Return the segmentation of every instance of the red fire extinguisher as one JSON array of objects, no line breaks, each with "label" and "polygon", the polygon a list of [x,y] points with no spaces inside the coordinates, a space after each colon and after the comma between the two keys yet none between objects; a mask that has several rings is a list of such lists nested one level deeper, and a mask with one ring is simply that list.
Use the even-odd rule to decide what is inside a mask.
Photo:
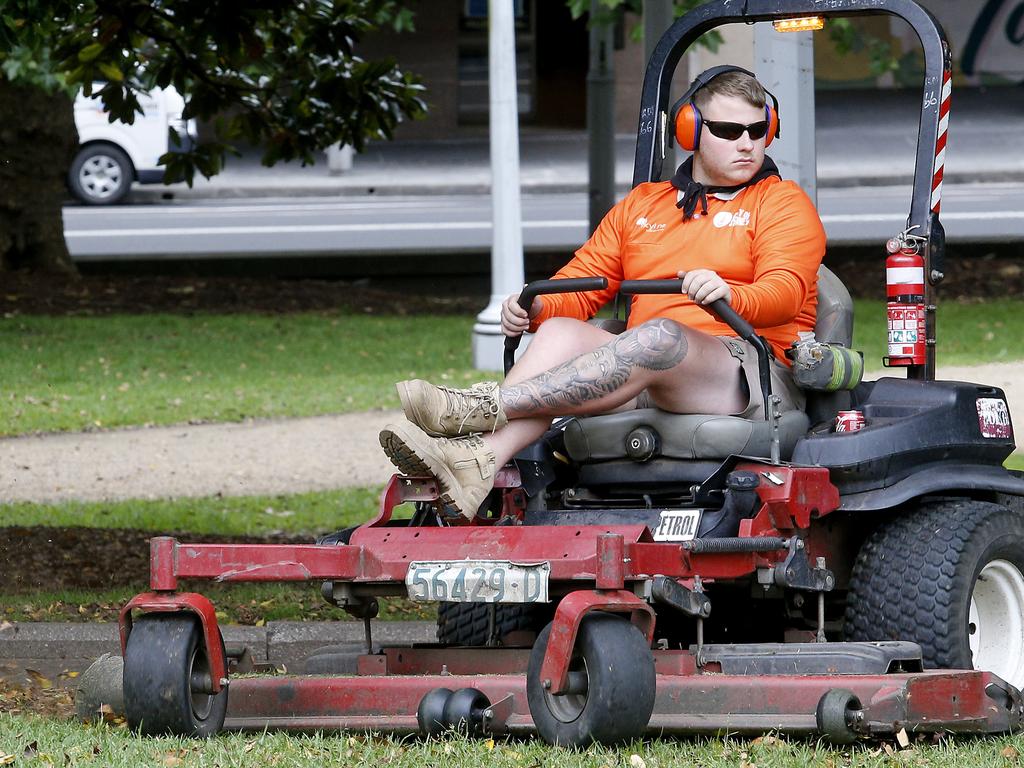
[{"label": "red fire extinguisher", "polygon": [[924,292],[924,258],[914,249],[895,239],[886,246],[890,253],[886,262],[888,355],[884,363],[889,366],[923,365],[926,361],[926,334]]}]

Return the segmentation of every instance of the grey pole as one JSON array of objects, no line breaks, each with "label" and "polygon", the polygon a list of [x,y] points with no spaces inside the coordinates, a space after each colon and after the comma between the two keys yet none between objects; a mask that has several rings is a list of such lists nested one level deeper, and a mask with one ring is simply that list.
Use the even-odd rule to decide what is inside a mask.
[{"label": "grey pole", "polygon": [[523,250],[522,246],[517,92],[513,0],[489,0],[489,97],[490,153],[492,176],[492,239],[491,263],[492,271],[490,304],[477,316],[472,335],[473,366],[479,369],[502,370],[503,338],[500,326],[500,306],[506,295],[520,291],[524,283]]},{"label": "grey pole", "polygon": [[603,217],[615,203],[615,161],[614,124],[615,113],[614,94],[613,47],[614,42],[612,25],[594,23],[600,6],[598,0],[591,0],[589,39],[589,66],[587,78],[587,113],[589,185],[588,189],[589,231],[593,232]]},{"label": "grey pole", "polygon": [[657,42],[674,20],[673,0],[643,0],[642,11],[643,16],[644,70],[650,59]]},{"label": "grey pole", "polygon": [[[674,13],[673,0],[643,0],[643,28],[644,58],[643,65],[644,71],[660,38],[671,25],[675,18]],[[670,175],[678,164],[684,160],[686,155],[677,145],[673,143],[674,153],[674,162],[667,162]]]},{"label": "grey pole", "polygon": [[768,152],[778,165],[783,177],[796,181],[816,204],[815,100],[814,95],[813,32],[778,33],[770,23],[757,23],[754,32],[755,54],[755,69],[763,85],[778,97],[780,103],[781,137],[774,141]]}]

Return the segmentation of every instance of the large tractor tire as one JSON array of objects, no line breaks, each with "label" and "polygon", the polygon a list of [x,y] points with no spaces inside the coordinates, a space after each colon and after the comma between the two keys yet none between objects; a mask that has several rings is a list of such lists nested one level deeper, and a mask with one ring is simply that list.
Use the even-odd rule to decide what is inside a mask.
[{"label": "large tractor tire", "polygon": [[906,640],[920,644],[926,668],[975,669],[990,671],[1019,688],[1024,684],[1024,514],[1001,505],[965,499],[947,499],[926,502],[880,527],[867,539],[855,563],[847,599],[844,634],[851,641]]}]

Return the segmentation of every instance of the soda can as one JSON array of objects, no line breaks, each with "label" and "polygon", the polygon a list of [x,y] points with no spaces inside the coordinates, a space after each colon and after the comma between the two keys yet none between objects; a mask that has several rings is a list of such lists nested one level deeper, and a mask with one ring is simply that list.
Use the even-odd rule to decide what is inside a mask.
[{"label": "soda can", "polygon": [[859,430],[865,426],[865,419],[863,413],[858,410],[842,410],[837,413],[835,425],[835,432],[854,432]]}]

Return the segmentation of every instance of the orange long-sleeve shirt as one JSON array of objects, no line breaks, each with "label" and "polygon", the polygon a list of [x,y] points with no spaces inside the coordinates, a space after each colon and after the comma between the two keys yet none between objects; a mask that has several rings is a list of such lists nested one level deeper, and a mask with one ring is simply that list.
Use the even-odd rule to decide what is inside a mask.
[{"label": "orange long-sleeve shirt", "polygon": [[[686,221],[676,205],[678,192],[669,182],[642,183],[616,204],[570,262],[555,274],[555,278],[606,276],[610,283],[602,292],[542,295],[542,309],[532,322],[532,330],[551,316],[567,316],[587,320],[615,295],[622,280],[675,278],[678,271],[705,268],[716,272],[731,286],[731,306],[769,341],[779,361],[787,361],[783,353],[803,330],[813,330],[816,302],[817,271],[825,252],[825,233],[811,201],[795,183],[772,176],[729,196],[708,195],[708,212]],[[633,296],[628,326],[632,327],[656,317],[668,318],[713,335],[734,336],[733,331],[683,294]]]}]

